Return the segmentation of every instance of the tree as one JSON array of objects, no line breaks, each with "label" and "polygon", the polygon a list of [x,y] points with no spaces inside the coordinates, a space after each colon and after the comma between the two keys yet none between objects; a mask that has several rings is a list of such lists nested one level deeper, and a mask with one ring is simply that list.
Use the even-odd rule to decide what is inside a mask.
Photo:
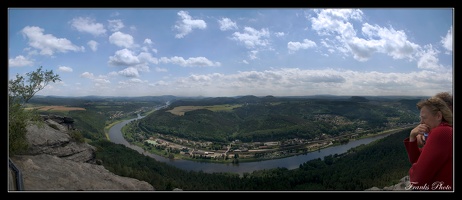
[{"label": "tree", "polygon": [[39,91],[43,89],[51,82],[60,81],[59,75],[53,73],[53,71],[42,71],[42,67],[40,67],[35,71],[26,73],[27,79],[17,74],[15,80],[9,80],[8,91],[8,107],[8,112],[9,116],[8,123],[8,144],[10,156],[27,150],[28,144],[25,136],[26,136],[27,131],[26,127],[28,122],[37,119],[38,115],[35,114],[33,110],[25,110],[23,106],[26,103]]},{"label": "tree", "polygon": [[14,102],[12,103],[17,103],[18,100],[20,104],[24,104],[28,102],[37,92],[43,89],[51,82],[61,81],[58,75],[53,73],[53,71],[51,70],[42,71],[42,65],[36,71],[27,73],[25,74],[28,78],[27,81],[24,77],[17,74],[15,80],[9,80],[9,85],[8,89],[9,89],[8,93],[10,98],[9,100]]}]

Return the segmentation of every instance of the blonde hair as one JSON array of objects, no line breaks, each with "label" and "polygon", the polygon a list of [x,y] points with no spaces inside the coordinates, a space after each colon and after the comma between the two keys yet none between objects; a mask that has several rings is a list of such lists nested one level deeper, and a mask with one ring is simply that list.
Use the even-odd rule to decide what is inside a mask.
[{"label": "blonde hair", "polygon": [[447,105],[450,109],[452,113],[453,111],[453,96],[448,92],[440,92],[435,95],[435,97],[437,97],[441,99],[445,102],[446,102]]},{"label": "blonde hair", "polygon": [[452,126],[453,124],[453,115],[451,110],[448,106],[448,105],[443,99],[436,96],[435,96],[428,99],[421,100],[421,101],[417,103],[417,107],[419,110],[424,107],[427,107],[433,115],[436,115],[439,110],[442,114],[443,121],[445,121]]}]

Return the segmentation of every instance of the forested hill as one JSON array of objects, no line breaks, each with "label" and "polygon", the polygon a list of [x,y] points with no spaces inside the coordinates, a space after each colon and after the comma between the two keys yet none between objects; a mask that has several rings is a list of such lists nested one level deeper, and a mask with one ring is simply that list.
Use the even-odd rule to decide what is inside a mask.
[{"label": "forested hill", "polygon": [[330,137],[352,134],[373,133],[418,122],[418,109],[414,106],[422,98],[384,98],[376,97],[372,98],[355,96],[351,97],[312,97],[308,98],[298,97],[278,97],[268,96],[264,97],[248,96],[240,97],[225,97],[194,99],[181,99],[173,102],[167,107],[151,114],[139,121],[138,127],[147,134],[152,133],[159,133],[195,140],[202,140],[218,142],[229,142],[237,139],[244,142],[257,141],[270,141],[296,138],[311,139],[318,139],[326,135]]}]

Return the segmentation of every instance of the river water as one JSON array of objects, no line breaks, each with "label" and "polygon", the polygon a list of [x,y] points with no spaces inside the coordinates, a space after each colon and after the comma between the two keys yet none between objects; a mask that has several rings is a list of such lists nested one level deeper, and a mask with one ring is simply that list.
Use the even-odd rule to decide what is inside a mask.
[{"label": "river water", "polygon": [[157,160],[187,171],[200,171],[208,173],[221,172],[226,172],[237,173],[241,175],[244,173],[249,173],[258,170],[277,168],[286,168],[290,170],[298,168],[302,164],[308,161],[319,158],[323,159],[325,156],[345,153],[350,149],[363,144],[367,144],[378,139],[388,136],[389,134],[383,134],[372,137],[351,141],[346,144],[326,148],[305,154],[284,158],[252,162],[242,162],[238,164],[228,164],[204,162],[185,160],[176,160],[170,159],[154,154],[150,153],[135,145],[130,144],[125,140],[121,131],[121,128],[133,120],[141,119],[142,117],[126,120],[115,125],[109,130],[109,138],[113,143],[122,144],[137,151],[142,154],[149,156]]}]

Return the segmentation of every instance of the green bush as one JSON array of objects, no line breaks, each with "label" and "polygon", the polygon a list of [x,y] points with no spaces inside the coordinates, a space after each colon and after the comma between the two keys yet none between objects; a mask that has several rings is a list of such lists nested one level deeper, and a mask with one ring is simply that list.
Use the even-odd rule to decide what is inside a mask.
[{"label": "green bush", "polygon": [[80,132],[81,131],[75,130],[71,131],[70,134],[71,138],[80,143],[84,143],[85,142],[85,138],[83,136]]},{"label": "green bush", "polygon": [[28,117],[27,113],[21,107],[19,104],[14,104],[9,107],[9,122],[8,127],[9,155],[13,155],[22,153],[26,151],[28,147],[28,144],[26,138],[26,132],[27,132],[26,128]]},{"label": "green bush", "polygon": [[15,102],[11,100],[9,104],[9,108],[8,112],[9,116],[8,122],[8,144],[9,154],[12,155],[20,154],[26,152],[28,148],[28,143],[26,137],[27,130],[26,128],[28,123],[34,123],[40,126],[40,117],[37,113],[32,110],[25,110],[20,104]]}]

